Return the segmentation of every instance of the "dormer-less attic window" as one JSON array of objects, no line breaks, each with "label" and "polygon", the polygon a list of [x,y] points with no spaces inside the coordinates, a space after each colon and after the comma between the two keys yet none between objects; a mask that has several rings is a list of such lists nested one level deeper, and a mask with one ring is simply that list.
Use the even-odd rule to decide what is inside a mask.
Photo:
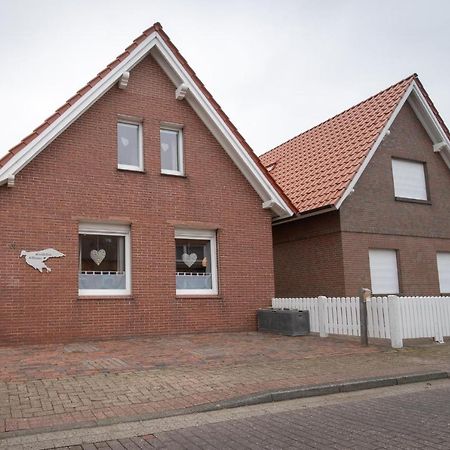
[{"label": "dormer-less attic window", "polygon": [[392,167],[394,186],[395,198],[399,200],[412,200],[426,202],[429,200],[427,187],[426,176],[425,163],[421,162],[401,159],[392,159]]},{"label": "dormer-less attic window", "polygon": [[126,121],[120,120],[117,125],[117,137],[118,159],[118,169],[136,171],[143,171],[143,157],[142,134],[142,124],[137,122]]},{"label": "dormer-less attic window", "polygon": [[160,144],[161,166],[161,173],[168,175],[174,175],[183,176],[184,174],[183,159],[183,133],[182,126],[176,125],[163,125],[160,129]]}]

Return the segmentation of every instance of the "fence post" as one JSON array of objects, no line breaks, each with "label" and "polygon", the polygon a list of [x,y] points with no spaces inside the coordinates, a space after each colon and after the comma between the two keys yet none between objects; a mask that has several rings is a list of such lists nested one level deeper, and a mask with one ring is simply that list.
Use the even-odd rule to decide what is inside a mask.
[{"label": "fence post", "polygon": [[401,313],[400,306],[400,301],[398,295],[388,295],[388,307],[390,330],[391,344],[392,348],[403,348],[403,330]]},{"label": "fence post", "polygon": [[319,296],[318,299],[318,303],[319,309],[318,307],[319,312],[318,316],[319,322],[319,333],[320,337],[327,337],[328,335],[328,320],[327,307],[326,303],[327,299],[325,296]]},{"label": "fence post", "polygon": [[361,345],[368,346],[368,326],[367,305],[367,301],[371,295],[371,291],[365,288],[361,288],[359,300],[360,312],[360,331]]}]

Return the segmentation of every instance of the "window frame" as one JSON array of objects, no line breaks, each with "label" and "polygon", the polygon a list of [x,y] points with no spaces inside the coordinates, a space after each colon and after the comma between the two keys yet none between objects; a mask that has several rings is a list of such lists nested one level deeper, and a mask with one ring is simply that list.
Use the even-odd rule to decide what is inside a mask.
[{"label": "window frame", "polygon": [[[399,250],[392,248],[369,248],[368,251],[369,266],[370,286],[372,294],[376,296],[393,295],[400,295],[401,291],[401,277],[399,261]],[[370,253],[374,251],[386,251],[393,252],[395,255],[396,263],[395,267],[396,267],[397,288],[397,292],[374,292],[373,287],[373,279],[371,267]]]},{"label": "window frame", "polygon": [[[125,241],[125,277],[126,284],[125,289],[80,289],[78,284],[78,293],[79,297],[100,297],[123,296],[127,296],[131,295],[131,250],[130,227],[129,225],[110,224],[98,223],[80,223],[78,232],[79,240],[81,235],[90,235],[123,236]],[[80,272],[81,250],[80,243],[79,246],[79,256],[78,275]]]},{"label": "window frame", "polygon": [[[426,161],[417,160],[399,157],[393,156],[391,158],[391,170],[393,183],[394,193],[394,197],[396,201],[400,201],[407,202],[423,204],[431,204],[428,173]],[[395,184],[394,165],[394,161],[399,161],[420,164],[422,165],[424,176],[425,189],[426,195],[426,199],[420,199],[412,197],[402,197],[396,195]]]},{"label": "window frame", "polygon": [[[178,176],[185,176],[184,167],[184,159],[183,136],[183,126],[176,124],[164,122],[160,124],[160,168],[161,174],[167,175]],[[179,165],[179,170],[164,169],[162,166],[161,149],[161,131],[168,131],[177,132],[177,154]]]},{"label": "window frame", "polygon": [[[116,126],[117,131],[116,135],[117,147],[117,169],[138,172],[144,172],[143,143],[143,126],[142,121],[122,118],[118,118]],[[139,165],[137,166],[125,164],[121,164],[119,161],[119,124],[133,125],[138,127],[138,149]]]},{"label": "window frame", "polygon": [[440,294],[442,295],[446,295],[450,294],[450,289],[444,290],[442,287],[441,279],[442,281],[443,277],[444,276],[441,276],[440,268],[439,255],[441,254],[448,255],[450,258],[450,251],[437,251],[436,254],[436,264],[438,276],[439,290]]},{"label": "window frame", "polygon": [[[175,235],[174,240],[176,249],[176,240],[179,239],[206,240],[210,240],[211,258],[211,269],[212,289],[176,289],[176,296],[207,296],[218,295],[218,275],[217,252],[217,235],[216,230],[183,229],[176,228],[175,231]],[[176,276],[176,269],[175,271],[175,278]]]}]

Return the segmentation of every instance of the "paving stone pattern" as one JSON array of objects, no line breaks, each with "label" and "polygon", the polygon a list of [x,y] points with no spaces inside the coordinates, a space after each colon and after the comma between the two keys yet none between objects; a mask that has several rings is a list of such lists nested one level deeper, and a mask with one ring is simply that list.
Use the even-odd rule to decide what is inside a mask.
[{"label": "paving stone pattern", "polygon": [[273,414],[267,414],[235,420],[229,420],[136,437],[61,448],[57,450],[136,449],[236,449],[327,449],[365,449],[369,450],[388,449],[414,449],[449,450],[450,443],[450,385],[444,388],[383,398],[375,398],[305,409],[300,409]]},{"label": "paving stone pattern", "polygon": [[401,351],[393,351],[384,343],[366,348],[360,346],[358,340],[348,338],[288,337],[254,333],[231,333],[226,334],[192,335],[132,339],[81,344],[42,346],[0,347],[0,438],[16,432],[28,432],[45,429],[65,429],[73,427],[102,425],[167,414],[173,411],[273,389],[303,386],[372,376],[391,375],[432,370],[450,370],[450,344],[438,345],[427,341]]}]

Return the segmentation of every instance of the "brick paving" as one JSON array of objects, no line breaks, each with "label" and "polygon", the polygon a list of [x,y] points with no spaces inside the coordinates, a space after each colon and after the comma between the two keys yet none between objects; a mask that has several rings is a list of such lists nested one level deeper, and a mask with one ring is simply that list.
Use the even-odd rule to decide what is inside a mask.
[{"label": "brick paving", "polygon": [[378,398],[365,398],[361,400],[318,406],[311,408],[300,408],[277,413],[264,412],[260,414],[232,420],[228,419],[189,427],[181,426],[177,429],[140,436],[58,448],[58,450],[87,450],[106,449],[110,450],[165,449],[255,449],[340,449],[344,450],[355,449],[414,449],[449,450],[450,443],[450,383],[442,387]]},{"label": "brick paving", "polygon": [[401,351],[394,351],[384,343],[362,348],[356,339],[331,337],[324,339],[314,336],[296,338],[254,333],[217,334],[172,336],[70,344],[10,347],[0,347],[0,439],[18,432],[32,432],[44,429],[60,429],[116,423],[123,421],[162,415],[199,405],[211,403],[267,390],[341,381],[372,376],[393,375],[431,370],[450,370],[450,344],[438,345],[425,340]]}]

